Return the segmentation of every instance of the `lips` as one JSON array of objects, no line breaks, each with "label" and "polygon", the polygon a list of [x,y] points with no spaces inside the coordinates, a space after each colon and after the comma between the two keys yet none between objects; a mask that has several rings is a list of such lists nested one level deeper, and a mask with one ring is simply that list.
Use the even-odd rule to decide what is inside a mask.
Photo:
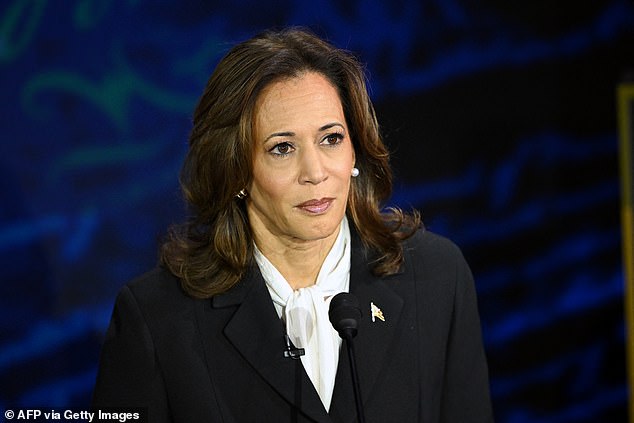
[{"label": "lips", "polygon": [[304,202],[296,206],[298,208],[311,214],[319,214],[323,213],[328,210],[334,199],[332,198],[323,198],[321,199],[315,199]]}]

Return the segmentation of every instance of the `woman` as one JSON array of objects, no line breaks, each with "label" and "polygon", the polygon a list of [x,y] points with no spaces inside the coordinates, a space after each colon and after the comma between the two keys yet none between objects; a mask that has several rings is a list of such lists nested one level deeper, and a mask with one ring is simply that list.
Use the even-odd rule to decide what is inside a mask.
[{"label": "woman", "polygon": [[193,217],[173,231],[162,247],[161,266],[124,287],[118,296],[103,350],[94,396],[94,406],[148,407],[151,422],[354,422],[355,404],[348,359],[340,359],[341,341],[327,319],[329,301],[339,292],[350,292],[359,299],[363,314],[354,343],[364,412],[367,422],[451,422],[492,421],[485,356],[483,351],[472,275],[458,249],[451,243],[420,228],[419,216],[390,209],[382,213],[379,208],[391,193],[391,172],[361,68],[353,56],[302,30],[263,33],[234,47],[221,61],[210,78],[196,110],[181,184]]}]

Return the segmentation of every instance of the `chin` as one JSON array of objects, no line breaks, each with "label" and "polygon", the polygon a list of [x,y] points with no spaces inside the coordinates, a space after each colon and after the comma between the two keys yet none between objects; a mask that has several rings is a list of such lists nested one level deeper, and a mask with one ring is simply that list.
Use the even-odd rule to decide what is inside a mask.
[{"label": "chin", "polygon": [[312,222],[301,226],[299,232],[306,237],[303,239],[310,240],[314,240],[323,239],[328,237],[332,235],[338,231],[341,219],[336,220],[328,218],[321,222]]}]

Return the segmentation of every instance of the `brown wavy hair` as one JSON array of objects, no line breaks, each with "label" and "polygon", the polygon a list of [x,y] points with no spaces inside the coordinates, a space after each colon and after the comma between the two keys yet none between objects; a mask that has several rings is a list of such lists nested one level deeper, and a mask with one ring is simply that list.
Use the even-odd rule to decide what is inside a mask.
[{"label": "brown wavy hair", "polygon": [[388,152],[381,138],[375,112],[368,94],[363,67],[353,55],[326,42],[304,29],[292,28],[280,31],[268,31],[234,46],[219,63],[208,81],[194,113],[188,151],[181,171],[180,182],[191,216],[184,224],[173,226],[161,247],[161,263],[180,279],[184,290],[193,297],[206,298],[227,291],[241,279],[253,260],[253,240],[244,202],[235,195],[248,185],[252,177],[253,125],[256,99],[264,87],[276,81],[297,77],[307,72],[316,72],[327,78],[338,91],[354,148],[359,176],[352,179],[346,214],[357,231],[365,247],[373,251],[373,272],[379,276],[396,273],[403,261],[402,240],[414,233],[421,223],[417,211],[407,215],[397,208],[380,209],[392,193],[392,177]]}]

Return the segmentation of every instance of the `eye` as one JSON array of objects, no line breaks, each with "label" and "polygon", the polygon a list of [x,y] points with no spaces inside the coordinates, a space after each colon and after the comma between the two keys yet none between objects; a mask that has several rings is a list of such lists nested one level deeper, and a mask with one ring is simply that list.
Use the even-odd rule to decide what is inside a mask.
[{"label": "eye", "polygon": [[344,135],[340,133],[335,132],[327,135],[326,136],[322,141],[321,144],[324,145],[331,146],[335,146],[339,144],[343,141]]},{"label": "eye", "polygon": [[291,153],[294,149],[294,148],[290,143],[286,142],[282,142],[282,143],[277,144],[269,150],[269,154],[270,153],[277,156],[285,156]]}]

